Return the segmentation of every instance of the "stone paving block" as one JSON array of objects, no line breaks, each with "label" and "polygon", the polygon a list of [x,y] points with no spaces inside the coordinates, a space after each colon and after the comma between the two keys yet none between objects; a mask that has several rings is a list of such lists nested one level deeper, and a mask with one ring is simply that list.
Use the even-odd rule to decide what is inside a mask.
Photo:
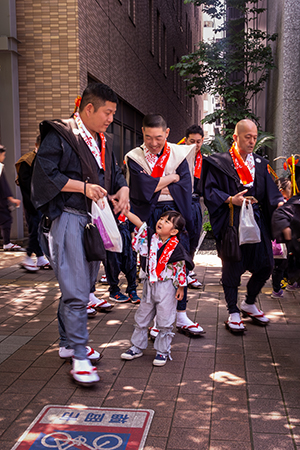
[{"label": "stone paving block", "polygon": [[247,373],[250,372],[273,372],[275,368],[274,362],[270,359],[266,361],[260,361],[252,360],[248,361],[248,359],[245,364]]},{"label": "stone paving block", "polygon": [[210,395],[198,395],[186,394],[180,393],[177,399],[176,408],[176,410],[194,410],[203,412],[204,411],[208,414],[210,413],[211,407],[212,392],[211,391]]},{"label": "stone paving block", "polygon": [[123,392],[111,390],[109,394],[105,399],[103,402],[102,406],[105,407],[109,407],[132,408],[137,408],[139,405],[143,393],[142,389],[141,391],[136,391],[132,392],[132,391]]},{"label": "stone paving block", "polygon": [[285,409],[282,401],[279,401],[271,399],[262,399],[250,398],[249,401],[249,405],[251,413],[252,414],[261,414],[272,415],[276,416],[280,415],[284,416],[285,414]]},{"label": "stone paving block", "polygon": [[278,379],[275,370],[271,372],[247,372],[247,380],[249,384],[253,384],[257,385],[261,384],[262,385],[278,385]]},{"label": "stone paving block", "polygon": [[128,391],[132,392],[137,391],[144,390],[147,384],[148,378],[124,378],[120,376],[119,376],[117,380],[115,382],[113,386],[113,388],[116,392],[117,390],[124,391]]},{"label": "stone paving block", "polygon": [[265,433],[286,434],[289,430],[289,426],[288,421],[286,416],[273,414],[272,415],[262,414],[251,414],[251,426],[253,433]]},{"label": "stone paving block", "polygon": [[0,446],[1,450],[2,450],[2,439],[5,443],[6,441],[10,442],[11,448],[15,444],[20,437],[30,424],[40,412],[42,408],[40,405],[34,405],[24,409],[19,415],[15,421],[10,425],[2,435],[0,439]]},{"label": "stone paving block", "polygon": [[212,378],[214,371],[208,367],[202,367],[198,369],[185,368],[183,374],[182,378],[182,382],[187,382],[190,380],[203,379],[201,380],[206,379]]},{"label": "stone paving block", "polygon": [[244,364],[239,365],[237,364],[231,364],[231,360],[227,360],[227,364],[223,363],[218,363],[215,365],[214,372],[216,373],[220,372],[223,373],[227,372],[227,373],[232,375],[232,377],[241,378],[245,381],[245,371]]},{"label": "stone paving block", "polygon": [[171,431],[167,446],[167,449],[170,450],[206,450],[209,448],[209,431],[201,429],[193,428],[172,428]]},{"label": "stone paving block", "polygon": [[210,426],[210,414],[206,412],[200,411],[194,409],[190,410],[175,409],[175,413],[173,418],[172,427],[177,428],[188,428],[195,429],[193,428],[205,429],[209,430]]},{"label": "stone paving block", "polygon": [[185,368],[204,368],[213,369],[214,367],[215,361],[214,356],[209,354],[210,353],[203,353],[195,352],[191,354],[188,354],[185,363]]},{"label": "stone paving block", "polygon": [[143,395],[143,401],[146,400],[152,400],[154,401],[158,399],[160,400],[176,401],[179,391],[179,386],[164,386],[162,390],[159,386],[153,385],[147,385]]},{"label": "stone paving block", "polygon": [[167,438],[163,438],[151,436],[148,436],[148,437],[145,444],[144,450],[165,450],[166,448],[167,442]]},{"label": "stone paving block", "polygon": [[212,415],[211,419],[212,423],[216,422],[217,424],[219,421],[228,420],[238,422],[247,422],[249,413],[247,408],[237,405],[233,405],[219,404],[215,403],[212,409]]},{"label": "stone paving block", "polygon": [[299,391],[287,392],[283,391],[284,403],[285,401],[286,406],[291,407],[298,407],[300,404],[300,395]]},{"label": "stone paving block", "polygon": [[152,420],[150,429],[148,434],[149,436],[162,437],[168,437],[170,431],[172,420],[172,418],[168,417],[162,418],[164,417],[157,417],[154,413],[154,416]]},{"label": "stone paving block", "polygon": [[199,379],[192,381],[193,380],[186,381],[182,381],[180,384],[180,394],[191,394],[200,395],[198,394],[207,395],[211,395],[211,393],[213,389],[213,380],[207,377],[203,377],[202,379],[197,378]]},{"label": "stone paving block", "polygon": [[250,442],[250,430],[248,421],[246,422],[240,422],[237,430],[237,422],[228,420],[224,420],[219,422],[212,422],[211,435],[211,440],[219,440],[221,439],[225,441],[229,441],[242,440],[246,442]]},{"label": "stone paving block", "polygon": [[271,399],[279,401],[283,400],[282,399],[282,394],[279,386],[271,385],[257,385],[253,384],[253,385],[249,384],[251,385],[248,385],[248,393],[250,398],[252,397],[258,399]]},{"label": "stone paving block", "polygon": [[222,440],[211,440],[209,450],[252,450],[252,447],[250,442],[239,441],[233,442],[235,441],[229,441],[225,442]]},{"label": "stone paving block", "polygon": [[172,385],[179,386],[181,379],[181,374],[176,373],[174,374],[167,374],[163,377],[161,376],[161,372],[157,371],[155,372],[153,371],[149,378],[148,385],[151,386],[174,386]]},{"label": "stone paving block", "polygon": [[215,389],[213,393],[213,406],[219,405],[223,405],[225,404],[232,407],[238,406],[242,408],[247,408],[247,394],[246,389],[237,391],[238,390],[233,390],[229,388],[227,389]]},{"label": "stone paving block", "polygon": [[285,435],[277,434],[273,433],[269,434],[263,433],[253,433],[253,442],[255,450],[293,450],[295,449],[291,435],[288,433]]},{"label": "stone paving block", "polygon": [[155,411],[155,416],[158,417],[173,417],[176,403],[175,401],[163,400],[159,399],[155,400],[147,400],[143,398],[139,405],[140,410],[141,409],[151,409]]},{"label": "stone paving block", "polygon": [[300,407],[298,402],[298,407],[290,407],[288,406],[287,408],[289,420],[291,423],[291,424],[295,425],[300,426]]}]

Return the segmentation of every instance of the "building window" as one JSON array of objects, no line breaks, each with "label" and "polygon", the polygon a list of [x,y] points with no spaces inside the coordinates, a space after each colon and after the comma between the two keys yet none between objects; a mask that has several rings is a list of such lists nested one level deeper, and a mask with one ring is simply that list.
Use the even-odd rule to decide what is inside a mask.
[{"label": "building window", "polygon": [[153,10],[153,0],[149,0],[149,16],[150,42],[150,51],[153,56],[154,54],[154,29]]},{"label": "building window", "polygon": [[161,67],[162,63],[162,49],[161,24],[161,18],[160,13],[157,9],[157,45],[158,63],[159,67]]},{"label": "building window", "polygon": [[183,1],[182,0],[178,0],[177,13],[177,19],[180,25],[181,27],[182,25],[182,5]]},{"label": "building window", "polygon": [[136,19],[135,15],[136,11],[136,0],[128,0],[128,14],[130,18],[134,25],[136,23]]},{"label": "building window", "polygon": [[[173,90],[176,94],[177,90],[177,69],[174,69],[173,72]],[[176,56],[176,52],[174,47],[173,50],[173,65],[176,65],[177,61]]]},{"label": "building window", "polygon": [[163,25],[162,43],[163,59],[163,72],[166,77],[167,77],[168,71],[167,52],[167,34],[166,27],[167,26]]}]

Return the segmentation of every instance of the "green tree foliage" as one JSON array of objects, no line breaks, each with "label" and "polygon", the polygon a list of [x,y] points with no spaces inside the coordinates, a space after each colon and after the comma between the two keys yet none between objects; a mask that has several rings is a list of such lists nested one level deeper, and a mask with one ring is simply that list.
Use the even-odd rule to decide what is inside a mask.
[{"label": "green tree foliage", "polygon": [[225,1],[219,0],[185,0],[186,3],[194,3],[199,6],[213,18],[219,19],[223,18],[222,24],[216,31],[223,32],[224,37],[213,42],[199,42],[195,51],[182,57],[179,63],[173,66],[173,70],[177,70],[187,83],[187,90],[190,97],[207,93],[220,95],[223,102],[222,108],[206,116],[203,122],[213,123],[218,119],[222,120],[224,136],[228,137],[232,134],[235,124],[240,120],[247,117],[253,119],[258,123],[258,118],[251,110],[251,101],[256,94],[262,90],[274,65],[270,42],[276,40],[277,34],[272,35],[256,28],[258,17],[266,10],[258,7],[260,0],[229,0]]}]

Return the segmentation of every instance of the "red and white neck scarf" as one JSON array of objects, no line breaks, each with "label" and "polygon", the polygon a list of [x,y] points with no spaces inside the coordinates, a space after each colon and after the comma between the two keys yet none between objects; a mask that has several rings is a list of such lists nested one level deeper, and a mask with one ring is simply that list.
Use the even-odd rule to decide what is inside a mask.
[{"label": "red and white neck scarf", "polygon": [[200,179],[201,175],[202,167],[203,156],[202,158],[201,150],[200,149],[197,153],[195,163],[194,173],[194,177]]},{"label": "red and white neck scarf", "polygon": [[164,147],[162,155],[159,157],[158,156],[153,154],[145,147],[144,154],[145,152],[145,158],[150,167],[152,171],[151,176],[155,178],[162,177],[168,160],[170,155],[170,148],[166,140]]},{"label": "red and white neck scarf", "polygon": [[166,244],[164,249],[157,263],[157,252],[159,248],[163,245],[157,233],[152,236],[151,241],[149,255],[149,282],[157,282],[160,275],[165,268],[171,256],[179,241],[175,236],[171,237]]},{"label": "red and white neck scarf", "polygon": [[87,129],[83,123],[81,118],[78,112],[73,115],[81,135],[91,152],[95,158],[99,167],[105,171],[105,137],[103,133],[99,133],[101,141],[101,151],[95,139]]},{"label": "red and white neck scarf", "polygon": [[243,185],[251,187],[253,184],[255,176],[255,165],[254,160],[253,153],[248,154],[245,161],[243,159],[239,153],[234,142],[232,146],[229,151],[231,156],[236,170]]}]

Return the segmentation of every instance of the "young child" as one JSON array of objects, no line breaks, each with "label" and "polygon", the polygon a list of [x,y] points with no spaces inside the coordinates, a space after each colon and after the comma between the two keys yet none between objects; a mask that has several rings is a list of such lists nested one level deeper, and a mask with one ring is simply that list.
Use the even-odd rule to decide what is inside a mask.
[{"label": "young child", "polygon": [[152,364],[156,366],[162,366],[166,364],[168,356],[170,357],[173,324],[176,318],[176,311],[177,301],[182,300],[184,293],[184,287],[187,283],[186,278],[186,266],[190,271],[193,267],[193,263],[189,255],[180,243],[178,238],[185,225],[185,221],[179,212],[171,210],[162,214],[156,225],[156,233],[152,230],[135,215],[126,210],[126,214],[128,218],[138,229],[133,240],[132,247],[141,255],[141,265],[145,275],[142,300],[135,316],[135,328],[131,338],[132,347],[121,355],[122,359],[131,360],[143,355],[143,349],[147,349],[148,341],[148,327],[156,314],[157,326],[159,332],[154,343],[154,347],[157,352]]},{"label": "young child", "polygon": [[[281,288],[281,282],[287,269],[287,253],[285,244],[277,244],[276,241],[272,241],[273,253],[274,262],[274,266],[272,274],[272,279],[273,291],[271,294],[271,298],[282,298],[285,292]],[[280,177],[275,182],[279,190],[282,194],[286,202],[290,198],[292,193],[291,186],[291,182],[288,178]],[[290,285],[288,285],[287,288],[289,290]]]}]

